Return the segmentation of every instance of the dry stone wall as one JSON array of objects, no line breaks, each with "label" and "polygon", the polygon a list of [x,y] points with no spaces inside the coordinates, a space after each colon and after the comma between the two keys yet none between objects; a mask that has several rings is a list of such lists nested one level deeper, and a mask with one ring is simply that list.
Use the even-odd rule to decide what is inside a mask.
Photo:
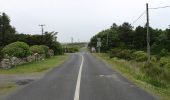
[{"label": "dry stone wall", "polygon": [[19,65],[30,62],[39,61],[45,59],[45,54],[40,54],[36,53],[34,54],[29,56],[25,58],[10,57],[2,59],[2,61],[0,63],[0,67],[6,69],[8,69],[17,65]]}]

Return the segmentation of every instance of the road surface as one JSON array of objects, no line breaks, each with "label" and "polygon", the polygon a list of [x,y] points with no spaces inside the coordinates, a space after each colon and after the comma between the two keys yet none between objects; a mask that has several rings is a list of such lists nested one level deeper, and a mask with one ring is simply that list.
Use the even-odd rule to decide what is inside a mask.
[{"label": "road surface", "polygon": [[55,68],[49,72],[41,79],[37,81],[35,81],[7,97],[6,100],[156,100],[156,98],[150,94],[141,89],[137,86],[130,82],[125,78],[123,77],[118,73],[109,68],[106,64],[99,60],[93,57],[91,54],[87,53],[77,53],[73,54],[70,54],[70,55],[69,59],[62,64],[60,66]]}]

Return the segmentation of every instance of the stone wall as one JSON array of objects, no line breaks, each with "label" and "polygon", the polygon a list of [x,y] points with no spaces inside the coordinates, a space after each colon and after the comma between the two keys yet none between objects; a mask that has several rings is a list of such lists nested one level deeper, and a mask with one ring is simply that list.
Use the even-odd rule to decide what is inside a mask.
[{"label": "stone wall", "polygon": [[23,64],[29,62],[39,61],[45,59],[45,54],[40,54],[36,53],[34,54],[29,56],[25,58],[10,57],[2,59],[2,61],[0,63],[0,67],[6,69],[10,68],[17,65]]}]

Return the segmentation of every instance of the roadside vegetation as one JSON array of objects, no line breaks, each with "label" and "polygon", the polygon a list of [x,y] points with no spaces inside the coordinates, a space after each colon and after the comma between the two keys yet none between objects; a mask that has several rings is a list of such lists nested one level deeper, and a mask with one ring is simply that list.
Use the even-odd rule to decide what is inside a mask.
[{"label": "roadside vegetation", "polygon": [[136,83],[148,90],[157,95],[163,100],[169,100],[170,98],[170,29],[160,30],[162,29],[154,29],[150,27],[151,41],[150,43],[151,47],[151,59],[150,63],[147,63],[147,57],[146,50],[147,46],[146,41],[146,27],[139,26],[135,28],[128,23],[123,23],[123,24],[119,26],[114,23],[111,27],[111,28],[104,30],[100,32],[93,37],[92,37],[90,42],[88,46],[89,48],[94,47],[95,47],[97,51],[97,38],[101,38],[101,50],[102,54],[98,54],[96,55],[103,59],[110,64],[116,69],[126,76],[127,76]]},{"label": "roadside vegetation", "polygon": [[78,52],[81,48],[86,47],[84,46],[88,43],[82,42],[80,43],[72,43],[64,44],[62,45],[63,49],[63,52],[68,53],[73,53]]},{"label": "roadside vegetation", "polygon": [[47,70],[51,68],[53,68],[65,61],[68,57],[68,55],[62,55],[58,56],[54,56],[50,58],[36,62],[32,62],[20,65],[18,65],[15,67],[13,67],[7,70],[5,69],[0,69],[0,74],[18,74],[27,73],[42,72]]},{"label": "roadside vegetation", "polygon": [[[25,64],[26,63],[42,60],[49,58],[55,55],[62,55],[63,53],[62,49],[62,45],[56,40],[57,36],[57,32],[44,32],[44,33],[40,35],[40,34],[33,35],[29,34],[18,33],[14,27],[10,25],[10,20],[9,16],[5,13],[2,13],[2,15],[0,15],[0,67],[5,68],[7,71],[8,69],[9,68],[14,67],[18,65],[24,66]],[[12,70],[15,70],[15,68],[12,68]],[[1,71],[3,69],[0,69],[0,73]],[[18,67],[16,68],[21,68],[19,67]],[[55,58],[54,56],[53,58]],[[24,65],[22,65],[23,63]]]}]

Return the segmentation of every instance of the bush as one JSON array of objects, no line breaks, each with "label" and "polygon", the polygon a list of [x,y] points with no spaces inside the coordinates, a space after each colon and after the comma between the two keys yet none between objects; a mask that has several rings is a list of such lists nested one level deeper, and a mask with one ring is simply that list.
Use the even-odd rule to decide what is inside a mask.
[{"label": "bush", "polygon": [[121,51],[118,56],[120,58],[127,59],[125,60],[130,60],[131,58],[132,51],[130,50],[128,50],[124,49],[126,50],[121,50]]},{"label": "bush", "polygon": [[51,56],[48,55],[49,49],[49,47],[44,45],[40,45],[41,47],[42,48],[43,48],[45,55],[47,58]]},{"label": "bush", "polygon": [[169,83],[170,81],[169,82],[170,78],[170,74],[169,73],[165,68],[159,67],[160,66],[155,63],[151,62],[148,64],[149,63],[145,63],[144,67],[141,67],[142,72],[146,74],[148,77],[148,78],[147,82],[155,86],[164,87],[166,87],[166,84],[164,83]]},{"label": "bush", "polygon": [[55,55],[59,55],[63,54],[62,49],[62,47],[60,43],[58,42],[53,42],[52,45],[51,43],[49,47],[51,47],[49,48],[53,50]]},{"label": "bush", "polygon": [[79,51],[78,47],[74,46],[70,47],[68,49],[69,54],[70,53],[74,53]]},{"label": "bush", "polygon": [[137,61],[141,61],[142,62],[147,60],[147,54],[143,51],[137,51],[132,54],[132,58]]},{"label": "bush", "polygon": [[168,50],[166,49],[162,49],[160,53],[160,57],[162,57],[168,55]]},{"label": "bush", "polygon": [[131,58],[132,50],[123,49],[115,48],[116,49],[111,49],[110,54],[110,58],[116,57],[121,58],[128,60],[132,59]]},{"label": "bush", "polygon": [[160,60],[160,65],[161,67],[165,66],[168,67],[169,65],[169,69],[170,68],[169,64],[170,66],[170,57],[161,57]]},{"label": "bush", "polygon": [[151,61],[153,62],[157,62],[158,60],[157,56],[153,55],[151,57]]},{"label": "bush", "polygon": [[0,62],[3,58],[3,56],[2,52],[1,52],[3,47],[0,47]]},{"label": "bush", "polygon": [[35,53],[41,54],[45,54],[45,51],[43,46],[39,45],[33,45],[35,46],[31,46],[30,49],[30,50],[32,54]]},{"label": "bush", "polygon": [[1,52],[0,53],[0,62],[3,58],[3,56]]},{"label": "bush", "polygon": [[2,50],[3,55],[7,54],[9,56],[14,56],[20,58],[22,58],[28,56],[30,53],[29,49],[29,45],[23,42],[15,42],[13,43],[12,43],[4,47]]},{"label": "bush", "polygon": [[113,48],[115,49],[111,49],[109,53],[110,57],[110,58],[117,57],[118,57],[120,52],[121,52],[121,49],[119,48]]}]

